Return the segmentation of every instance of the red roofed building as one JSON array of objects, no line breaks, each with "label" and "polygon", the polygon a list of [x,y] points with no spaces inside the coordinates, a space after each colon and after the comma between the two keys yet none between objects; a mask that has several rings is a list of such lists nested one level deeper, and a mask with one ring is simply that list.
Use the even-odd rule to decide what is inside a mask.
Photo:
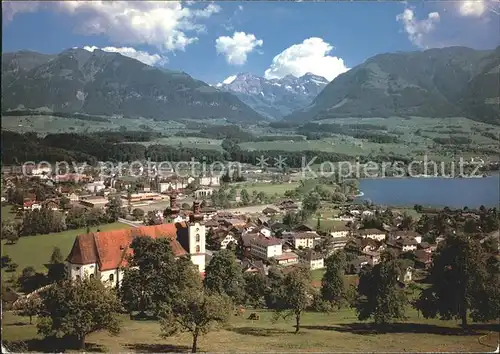
[{"label": "red roofed building", "polygon": [[176,257],[189,256],[192,262],[199,267],[200,274],[205,272],[205,242],[206,234],[204,225],[200,223],[199,216],[196,209],[190,222],[173,223],[109,231],[84,234],[77,236],[66,260],[70,278],[75,279],[85,277],[96,277],[114,287],[122,281],[123,273],[120,268],[127,265],[127,256],[132,254],[132,250],[129,246],[134,238],[144,236],[154,238],[166,238],[170,239],[173,252]]}]

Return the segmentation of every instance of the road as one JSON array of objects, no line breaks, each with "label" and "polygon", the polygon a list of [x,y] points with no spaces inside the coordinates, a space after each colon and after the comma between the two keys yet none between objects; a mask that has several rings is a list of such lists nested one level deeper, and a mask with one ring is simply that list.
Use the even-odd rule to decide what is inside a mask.
[{"label": "road", "polygon": [[118,222],[131,226],[136,228],[141,226],[145,226],[141,223],[138,223],[132,222],[128,220],[122,218],[118,218]]}]

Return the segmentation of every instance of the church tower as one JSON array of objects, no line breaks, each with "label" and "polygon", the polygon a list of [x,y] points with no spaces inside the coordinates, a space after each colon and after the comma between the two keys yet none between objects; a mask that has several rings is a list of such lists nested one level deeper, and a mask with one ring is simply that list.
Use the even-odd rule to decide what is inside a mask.
[{"label": "church tower", "polygon": [[189,227],[189,250],[190,258],[193,263],[198,266],[200,272],[205,272],[205,255],[206,233],[206,229],[203,223],[203,216],[200,212],[200,202],[196,200],[193,204],[193,212],[190,218]]}]

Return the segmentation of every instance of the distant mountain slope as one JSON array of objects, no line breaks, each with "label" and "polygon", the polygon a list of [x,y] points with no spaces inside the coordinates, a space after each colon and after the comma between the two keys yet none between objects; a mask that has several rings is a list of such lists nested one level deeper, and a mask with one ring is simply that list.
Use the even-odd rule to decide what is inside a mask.
[{"label": "distant mountain slope", "polygon": [[[175,72],[146,65],[136,60],[114,53],[110,53],[98,50],[91,52],[81,49],[69,49],[51,58],[38,53],[32,53],[31,59],[18,53],[7,53],[2,55],[2,75],[6,74],[8,80],[2,80],[2,110],[23,108],[32,109],[47,108],[55,112],[84,113],[95,115],[121,115],[131,117],[146,117],[161,120],[184,118],[206,118],[210,117],[225,118],[231,121],[257,121],[265,119],[235,96],[218,90],[181,72]],[[12,74],[15,61],[22,63],[24,69]]]},{"label": "distant mountain slope", "polygon": [[[494,117],[499,108],[485,103],[486,99],[493,100],[499,96],[498,75],[495,82],[494,76],[499,64],[500,52],[499,47],[494,51],[479,51],[462,47],[451,47],[440,49],[432,49],[420,52],[382,54],[373,57],[334,79],[314,100],[309,106],[286,117],[285,120],[304,121],[345,117],[374,117],[407,116],[440,117],[466,116],[473,119],[500,123],[498,114]],[[489,118],[484,118],[487,113]]]},{"label": "distant mountain slope", "polygon": [[308,73],[299,78],[289,75],[281,79],[268,79],[247,73],[242,73],[230,78],[223,83],[218,84],[216,87],[224,91],[232,93],[239,97],[241,100],[258,112],[270,118],[277,119],[282,117],[298,109],[306,107],[321,91],[328,84],[328,80],[322,77]]}]

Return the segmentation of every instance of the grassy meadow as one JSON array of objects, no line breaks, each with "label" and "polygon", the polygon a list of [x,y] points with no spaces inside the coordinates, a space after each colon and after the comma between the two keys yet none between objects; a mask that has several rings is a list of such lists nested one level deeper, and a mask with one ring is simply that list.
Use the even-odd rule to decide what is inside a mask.
[{"label": "grassy meadow", "polygon": [[[393,326],[385,334],[376,334],[369,323],[359,323],[353,310],[346,308],[331,314],[307,312],[302,317],[302,328],[298,334],[294,334],[294,318],[271,323],[272,313],[268,311],[256,311],[248,309],[243,316],[233,316],[225,329],[202,336],[198,341],[198,351],[203,352],[379,352],[477,352],[494,351],[498,337],[498,326],[488,325],[473,325],[473,332],[465,333],[458,325],[458,321],[424,320],[414,311],[408,310],[408,320]],[[137,320],[130,320],[128,315],[122,315],[122,332],[117,336],[111,336],[104,332],[97,332],[88,336],[86,342],[86,350],[94,352],[189,352],[193,337],[188,333],[164,339],[160,337],[160,327],[157,321]],[[3,334],[4,345],[21,341],[27,345],[29,351],[46,351],[36,333],[36,319],[33,325],[29,325],[29,318],[19,317],[8,311],[3,316]],[[250,312],[258,312],[260,320],[247,320]]]},{"label": "grassy meadow", "polygon": [[[59,247],[64,257],[68,256],[76,236],[86,232],[86,228],[81,229],[69,230],[58,233],[54,233],[42,235],[30,236],[24,236],[20,238],[16,244],[7,244],[4,240],[2,246],[2,256],[8,255],[14,263],[18,264],[17,272],[20,273],[24,267],[32,266],[38,271],[45,272],[47,268],[43,265],[48,262],[54,247]],[[92,233],[99,229],[102,231],[108,231],[117,229],[130,228],[129,225],[116,222],[117,223],[106,224],[91,228]],[[6,272],[2,269],[2,275],[9,277],[11,273]]]}]

